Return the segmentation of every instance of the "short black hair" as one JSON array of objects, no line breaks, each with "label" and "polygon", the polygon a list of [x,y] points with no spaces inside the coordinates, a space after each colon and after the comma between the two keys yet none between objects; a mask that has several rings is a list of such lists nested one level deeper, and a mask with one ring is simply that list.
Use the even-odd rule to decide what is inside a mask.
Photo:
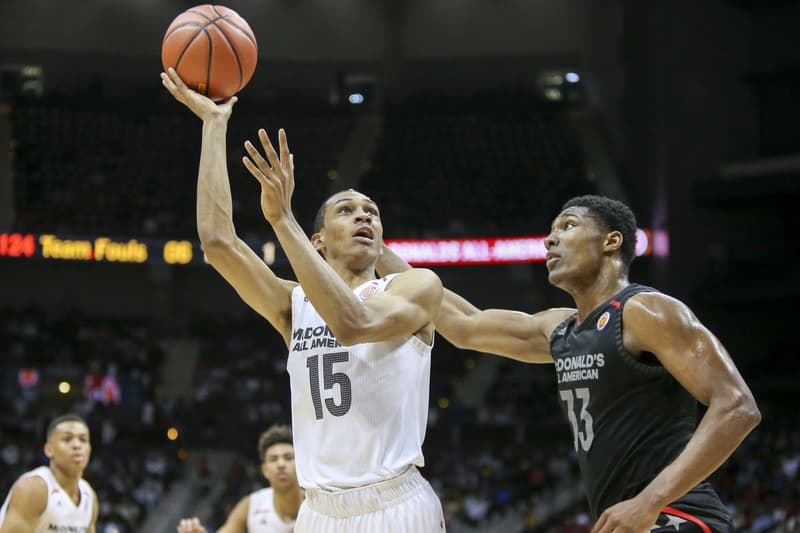
[{"label": "short black hair", "polygon": [[260,461],[263,463],[266,457],[266,453],[269,448],[276,444],[288,444],[293,446],[293,438],[291,428],[287,425],[275,424],[262,433],[259,438],[258,445],[258,449]]},{"label": "short black hair", "polygon": [[570,199],[562,207],[562,212],[569,207],[583,207],[587,209],[592,217],[599,221],[605,231],[619,231],[623,237],[623,242],[620,250],[622,258],[627,268],[635,257],[637,222],[634,214],[628,206],[617,200],[599,195],[585,195]]},{"label": "short black hair", "polygon": [[326,210],[331,197],[326,198],[323,202],[317,211],[314,220],[313,229],[313,233],[319,233],[324,227],[324,219]]},{"label": "short black hair", "polygon": [[59,424],[66,422],[79,422],[88,428],[88,425],[84,419],[80,416],[76,414],[72,413],[68,413],[55,418],[48,424],[46,432],[46,437],[48,440],[52,433]]}]

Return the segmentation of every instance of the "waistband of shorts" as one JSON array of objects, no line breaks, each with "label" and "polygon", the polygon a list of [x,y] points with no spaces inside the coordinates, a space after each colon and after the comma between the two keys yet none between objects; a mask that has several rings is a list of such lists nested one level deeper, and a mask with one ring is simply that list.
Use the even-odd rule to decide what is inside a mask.
[{"label": "waistband of shorts", "polygon": [[374,512],[393,506],[412,496],[427,483],[415,466],[411,466],[398,476],[362,487],[358,487],[336,492],[331,492],[319,489],[305,489],[305,502],[311,510],[330,516],[341,518]]}]

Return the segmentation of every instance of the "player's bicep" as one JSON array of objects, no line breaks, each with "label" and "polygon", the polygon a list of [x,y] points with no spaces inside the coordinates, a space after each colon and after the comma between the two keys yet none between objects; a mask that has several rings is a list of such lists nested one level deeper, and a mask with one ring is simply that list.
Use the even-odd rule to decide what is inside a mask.
[{"label": "player's bicep", "polygon": [[18,480],[12,488],[9,503],[4,521],[0,528],[0,533],[26,533],[35,530],[38,519],[45,510],[47,502],[47,490],[45,481],[37,476],[32,476]]},{"label": "player's bicep", "polygon": [[374,296],[366,298],[364,302],[365,310],[364,330],[369,340],[381,340],[416,333],[434,320],[440,309],[443,289],[441,282],[436,274],[426,269],[413,269],[402,274],[393,279],[385,291]]},{"label": "player's bicep", "polygon": [[206,252],[209,262],[237,292],[244,302],[265,318],[287,339],[290,332],[291,316],[291,292],[297,283],[278,278],[260,257],[241,239],[237,239],[235,246],[220,248],[209,247]]},{"label": "player's bicep", "polygon": [[699,402],[708,405],[714,395],[720,393],[734,393],[736,389],[746,388],[744,381],[723,345],[697,318],[685,304],[662,294],[652,293],[637,295],[630,300],[624,311],[624,341],[630,352],[635,353],[644,351],[652,353],[670,374]]}]

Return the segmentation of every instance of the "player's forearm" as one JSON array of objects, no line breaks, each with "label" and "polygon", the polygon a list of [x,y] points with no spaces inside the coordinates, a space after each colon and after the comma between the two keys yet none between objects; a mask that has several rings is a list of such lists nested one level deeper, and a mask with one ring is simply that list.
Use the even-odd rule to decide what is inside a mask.
[{"label": "player's forearm", "polygon": [[761,416],[749,391],[736,400],[722,405],[711,403],[701,422],[683,452],[643,490],[642,495],[655,506],[662,507],[678,499],[713,473],[735,450],[752,429],[758,425]]},{"label": "player's forearm", "polygon": [[317,252],[293,216],[286,216],[278,222],[271,224],[303,290],[312,303],[314,307],[342,344],[349,344],[348,341],[365,321],[364,315],[365,311],[363,304],[339,275]]},{"label": "player's forearm", "polygon": [[461,348],[472,348],[469,343],[469,329],[467,325],[470,316],[471,316],[481,311],[464,298],[450,290],[445,289],[439,314],[435,322],[435,327],[448,341]]},{"label": "player's forearm", "polygon": [[226,139],[227,119],[214,117],[203,122],[202,142],[197,191],[197,227],[199,236],[204,245],[223,244],[232,244],[235,240],[235,232],[232,215],[232,201],[227,166]]}]

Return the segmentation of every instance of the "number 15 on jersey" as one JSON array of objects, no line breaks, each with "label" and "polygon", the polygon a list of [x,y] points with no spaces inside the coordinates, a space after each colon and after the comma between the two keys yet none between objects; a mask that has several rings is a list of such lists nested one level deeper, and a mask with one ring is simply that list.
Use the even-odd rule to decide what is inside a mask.
[{"label": "number 15 on jersey", "polygon": [[[322,386],[325,391],[333,391],[337,384],[340,400],[337,404],[333,397],[326,397],[324,401],[326,410],[333,416],[344,416],[350,409],[352,400],[351,381],[348,375],[343,372],[334,372],[333,365],[349,361],[349,352],[344,351],[340,352],[326,353],[322,355]],[[324,416],[321,393],[319,361],[319,355],[314,355],[307,358],[306,364],[309,374],[310,390],[314,407],[316,419],[321,420]]]}]

